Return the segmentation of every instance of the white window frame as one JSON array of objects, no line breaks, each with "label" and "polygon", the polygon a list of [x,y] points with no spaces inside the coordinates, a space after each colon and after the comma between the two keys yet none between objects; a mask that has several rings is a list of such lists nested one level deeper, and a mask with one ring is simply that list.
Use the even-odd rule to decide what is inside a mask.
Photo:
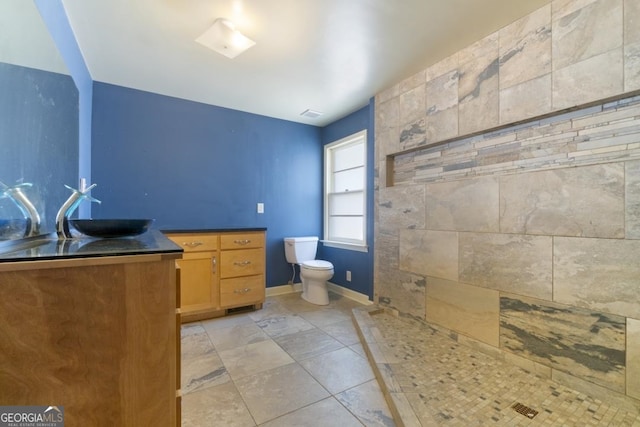
[{"label": "white window frame", "polygon": [[[325,246],[334,247],[364,252],[368,252],[367,239],[367,190],[368,186],[367,167],[367,153],[368,149],[367,140],[367,132],[366,129],[331,143],[324,146],[324,238],[322,242]],[[332,156],[333,150],[356,144],[363,144],[364,149],[363,168],[363,187],[361,191],[363,195],[362,200],[362,240],[331,238],[330,221],[330,195],[339,193],[332,192],[334,175],[333,173]]]}]

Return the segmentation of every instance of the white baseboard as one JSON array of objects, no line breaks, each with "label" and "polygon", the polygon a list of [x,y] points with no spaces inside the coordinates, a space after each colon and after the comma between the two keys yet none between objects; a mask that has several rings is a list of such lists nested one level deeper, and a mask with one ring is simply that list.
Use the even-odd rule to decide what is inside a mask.
[{"label": "white baseboard", "polygon": [[266,288],[266,295],[267,297],[271,296],[275,296],[288,294],[298,292],[302,292],[302,284],[300,283],[293,284],[289,283],[289,284],[279,286],[271,287]]},{"label": "white baseboard", "polygon": [[[371,305],[374,303],[369,300],[368,296],[332,283],[328,281],[327,286],[328,290],[334,293],[355,301],[364,305]],[[266,288],[266,296],[276,296],[299,292],[302,292],[302,283],[297,283],[293,284],[289,283],[290,284]]]},{"label": "white baseboard", "polygon": [[371,305],[374,303],[369,300],[368,296],[335,284],[328,282],[327,285],[328,290],[332,292],[360,303],[364,305]]}]

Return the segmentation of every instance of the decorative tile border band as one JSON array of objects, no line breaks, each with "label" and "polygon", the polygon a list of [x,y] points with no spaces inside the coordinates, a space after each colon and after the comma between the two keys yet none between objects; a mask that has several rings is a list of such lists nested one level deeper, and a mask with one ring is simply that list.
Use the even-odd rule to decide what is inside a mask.
[{"label": "decorative tile border band", "polygon": [[386,159],[386,186],[390,186],[408,183],[431,182],[440,180],[500,173],[512,173],[524,170],[544,169],[601,163],[610,161],[640,158],[640,126],[639,122],[640,90],[630,93],[540,116],[524,121],[501,126],[429,144],[425,143],[407,150],[388,155]]}]

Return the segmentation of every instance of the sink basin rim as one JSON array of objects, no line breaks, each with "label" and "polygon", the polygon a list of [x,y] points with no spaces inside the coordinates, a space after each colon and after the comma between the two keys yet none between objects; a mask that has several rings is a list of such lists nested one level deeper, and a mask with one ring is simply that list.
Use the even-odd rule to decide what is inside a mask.
[{"label": "sink basin rim", "polygon": [[93,237],[104,238],[132,237],[142,234],[148,230],[151,225],[155,220],[153,219],[70,219],[70,224],[79,232],[85,235]]}]

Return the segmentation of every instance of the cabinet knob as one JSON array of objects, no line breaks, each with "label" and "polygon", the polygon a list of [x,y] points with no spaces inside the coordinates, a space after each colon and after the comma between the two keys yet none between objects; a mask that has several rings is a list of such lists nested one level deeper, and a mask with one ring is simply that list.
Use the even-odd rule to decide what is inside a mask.
[{"label": "cabinet knob", "polygon": [[234,289],[234,293],[237,294],[243,294],[247,293],[251,291],[251,288],[246,288],[242,289]]},{"label": "cabinet knob", "polygon": [[235,260],[234,265],[241,266],[245,266],[251,264],[251,261],[246,260],[244,261],[236,261]]},{"label": "cabinet knob", "polygon": [[250,243],[252,241],[249,239],[244,239],[242,240],[234,240],[234,244],[235,243],[239,245],[246,245]]}]

